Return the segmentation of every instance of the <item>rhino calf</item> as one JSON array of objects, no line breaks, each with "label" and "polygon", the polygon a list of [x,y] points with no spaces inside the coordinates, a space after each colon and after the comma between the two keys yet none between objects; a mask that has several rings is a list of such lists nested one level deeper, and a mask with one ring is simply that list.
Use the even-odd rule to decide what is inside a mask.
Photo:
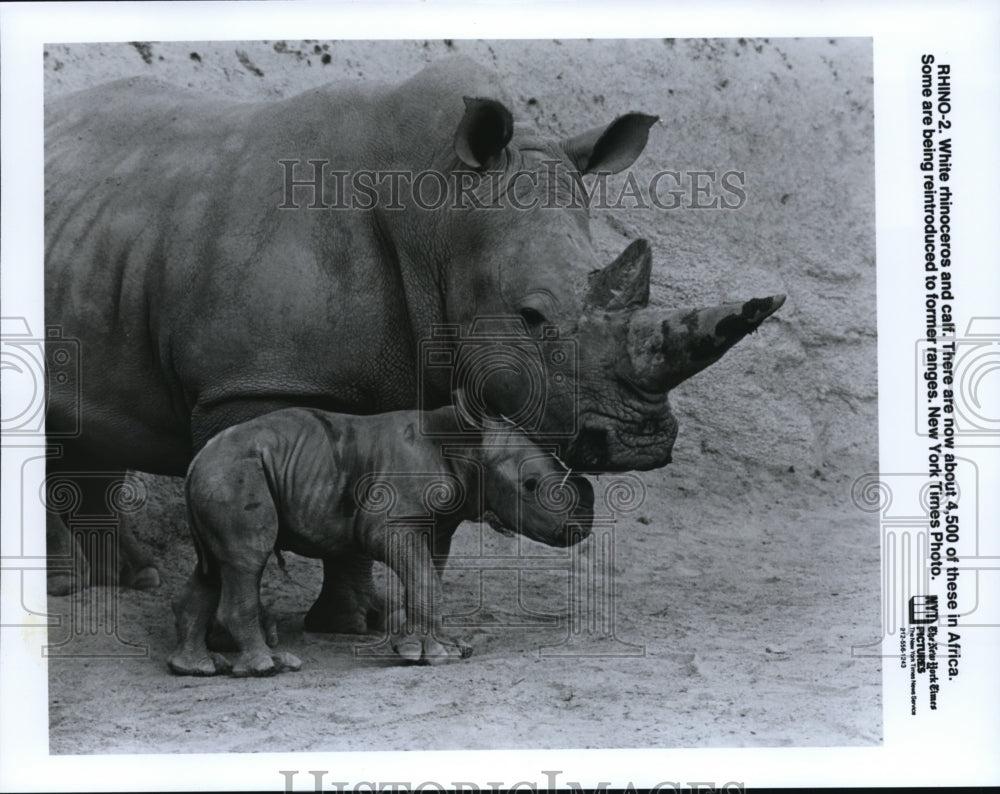
[{"label": "rhino calf", "polygon": [[[307,556],[370,566],[372,560],[383,562],[401,579],[405,596],[406,625],[392,636],[392,648],[406,660],[433,663],[468,654],[469,649],[442,634],[438,609],[441,599],[440,576],[446,562],[452,536],[462,520],[486,519],[500,532],[514,532],[552,546],[569,546],[590,534],[594,494],[587,479],[570,473],[558,460],[512,426],[490,427],[478,435],[459,435],[455,409],[447,406],[420,417],[413,410],[358,417],[306,408],[283,409],[229,428],[215,436],[194,459],[187,474],[186,497],[199,561],[175,607],[179,644],[167,662],[173,672],[186,675],[266,675],[300,668],[301,662],[290,653],[271,653],[277,636],[264,637],[259,592],[261,576],[272,551],[288,550]],[[207,648],[206,633],[213,615],[234,639],[239,654],[233,662]]]}]

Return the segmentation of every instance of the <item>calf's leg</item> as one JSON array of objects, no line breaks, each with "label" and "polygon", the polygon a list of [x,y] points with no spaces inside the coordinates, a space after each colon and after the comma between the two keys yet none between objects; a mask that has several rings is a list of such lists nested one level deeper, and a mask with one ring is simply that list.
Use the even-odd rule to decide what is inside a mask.
[{"label": "calf's leg", "polygon": [[216,618],[233,639],[238,654],[232,665],[232,674],[238,676],[258,676],[299,669],[302,663],[290,653],[272,654],[262,628],[262,611],[260,603],[260,582],[267,561],[274,548],[278,534],[278,517],[260,460],[255,457],[245,457],[234,461],[206,460],[201,468],[197,465],[189,478],[186,489],[193,534],[201,556],[218,563],[220,587]]},{"label": "calf's leg", "polygon": [[291,653],[283,652],[272,653],[267,643],[261,627],[261,611],[259,599],[259,589],[261,577],[267,559],[265,555],[260,565],[254,568],[226,565],[221,569],[222,591],[218,611],[220,622],[228,629],[240,651],[233,663],[231,672],[235,676],[266,676],[288,670],[297,670],[301,668],[301,661]]},{"label": "calf's leg", "polygon": [[[324,559],[324,579],[321,592],[305,618],[305,630],[312,632],[364,634],[371,630],[380,630],[385,622],[384,599],[376,592],[371,575],[371,561],[347,556]],[[197,452],[212,438],[223,429],[273,411],[295,406],[297,401],[274,398],[265,400],[255,399],[249,401],[231,400],[208,409],[196,405],[192,414],[191,423],[193,448]],[[352,412],[351,406],[326,403],[321,407],[333,411]]]},{"label": "calf's leg", "polygon": [[206,634],[210,621],[218,606],[220,595],[220,581],[218,569],[213,565],[213,570],[204,572],[200,561],[189,579],[182,594],[173,604],[178,636],[178,646],[168,659],[168,665],[173,672],[180,675],[208,676],[230,671],[232,665],[220,654],[211,652],[206,645]]},{"label": "calf's leg", "polygon": [[396,532],[389,540],[386,559],[387,564],[401,578],[406,598],[406,624],[391,639],[393,649],[405,660],[430,664],[440,664],[450,659],[465,658],[473,652],[469,646],[444,635],[440,611],[443,598],[439,570],[447,560],[439,555],[432,558],[429,532],[422,529]]}]

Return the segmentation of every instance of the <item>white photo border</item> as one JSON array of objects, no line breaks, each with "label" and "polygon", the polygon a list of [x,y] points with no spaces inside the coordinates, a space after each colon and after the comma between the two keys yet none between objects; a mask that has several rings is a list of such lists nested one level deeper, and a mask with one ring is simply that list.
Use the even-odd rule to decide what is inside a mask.
[{"label": "white photo border", "polygon": [[[544,38],[864,36],[874,40],[879,366],[880,470],[907,471],[925,454],[925,442],[914,434],[911,415],[900,409],[914,402],[912,351],[923,320],[921,286],[912,275],[912,262],[921,260],[919,221],[906,201],[919,192],[919,64],[924,52],[950,64],[966,101],[954,107],[955,124],[966,132],[953,189],[963,198],[962,243],[967,260],[956,310],[959,325],[1000,314],[1000,229],[991,177],[1000,172],[1000,69],[1000,6],[988,2],[920,3],[807,2],[785,3],[616,3],[578,3],[491,4],[428,1],[387,3],[144,3],[10,4],[0,9],[2,196],[0,243],[3,313],[25,316],[32,327],[42,328],[42,52],[44,43],[149,40],[235,40],[287,38],[523,38],[525,30]],[[312,790],[311,769],[333,769],[327,780],[461,781],[550,784],[545,770],[560,770],[557,784],[653,786],[664,781],[742,781],[746,786],[981,785],[1000,782],[1000,732],[995,717],[1000,697],[1000,630],[981,629],[970,637],[963,661],[961,683],[950,691],[946,712],[911,718],[898,699],[903,693],[888,662],[883,673],[884,742],[881,747],[853,748],[407,752],[205,755],[102,756],[49,756],[44,628],[4,628],[0,651],[0,788],[7,790],[208,790],[281,788],[280,770],[299,770],[295,790]],[[997,554],[998,498],[984,487],[979,522],[993,537],[984,538],[980,555]],[[981,483],[998,482],[997,449],[975,448],[962,453],[976,462]],[[5,545],[22,519],[5,468],[2,505]],[[21,609],[20,577],[2,577],[3,612]]]}]

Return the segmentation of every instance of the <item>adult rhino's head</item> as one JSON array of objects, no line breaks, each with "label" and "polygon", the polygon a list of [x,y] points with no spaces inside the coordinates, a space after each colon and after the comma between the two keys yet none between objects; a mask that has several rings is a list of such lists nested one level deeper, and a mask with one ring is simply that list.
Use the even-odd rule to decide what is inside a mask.
[{"label": "adult rhino's head", "polygon": [[448,200],[414,213],[383,214],[404,273],[422,273],[423,295],[435,293],[436,310],[424,306],[424,316],[443,317],[448,327],[420,329],[420,379],[424,406],[444,401],[456,386],[464,387],[474,411],[513,420],[536,439],[551,439],[560,443],[564,460],[574,468],[606,471],[656,468],[669,462],[677,427],[666,397],[671,388],[712,363],[783,304],[783,295],[700,309],[655,310],[648,307],[652,258],[648,242],[636,239],[612,262],[601,262],[591,245],[583,175],[625,170],[639,157],[656,117],[630,112],[605,125],[559,140],[541,138],[515,124],[493,81],[468,60],[432,67],[403,86],[394,112],[422,117],[420,126],[434,131],[428,167],[441,177],[422,177],[422,207],[429,207],[430,182],[447,186]]}]

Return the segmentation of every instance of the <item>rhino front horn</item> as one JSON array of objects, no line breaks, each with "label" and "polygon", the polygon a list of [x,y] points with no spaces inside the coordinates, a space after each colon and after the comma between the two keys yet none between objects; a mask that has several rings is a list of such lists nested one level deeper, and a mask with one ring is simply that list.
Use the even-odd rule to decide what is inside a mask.
[{"label": "rhino front horn", "polygon": [[784,294],[702,309],[675,311],[665,315],[649,308],[632,314],[628,335],[628,349],[636,385],[652,393],[664,393],[715,362],[744,336],[755,331],[762,322],[780,308],[786,300]]}]

